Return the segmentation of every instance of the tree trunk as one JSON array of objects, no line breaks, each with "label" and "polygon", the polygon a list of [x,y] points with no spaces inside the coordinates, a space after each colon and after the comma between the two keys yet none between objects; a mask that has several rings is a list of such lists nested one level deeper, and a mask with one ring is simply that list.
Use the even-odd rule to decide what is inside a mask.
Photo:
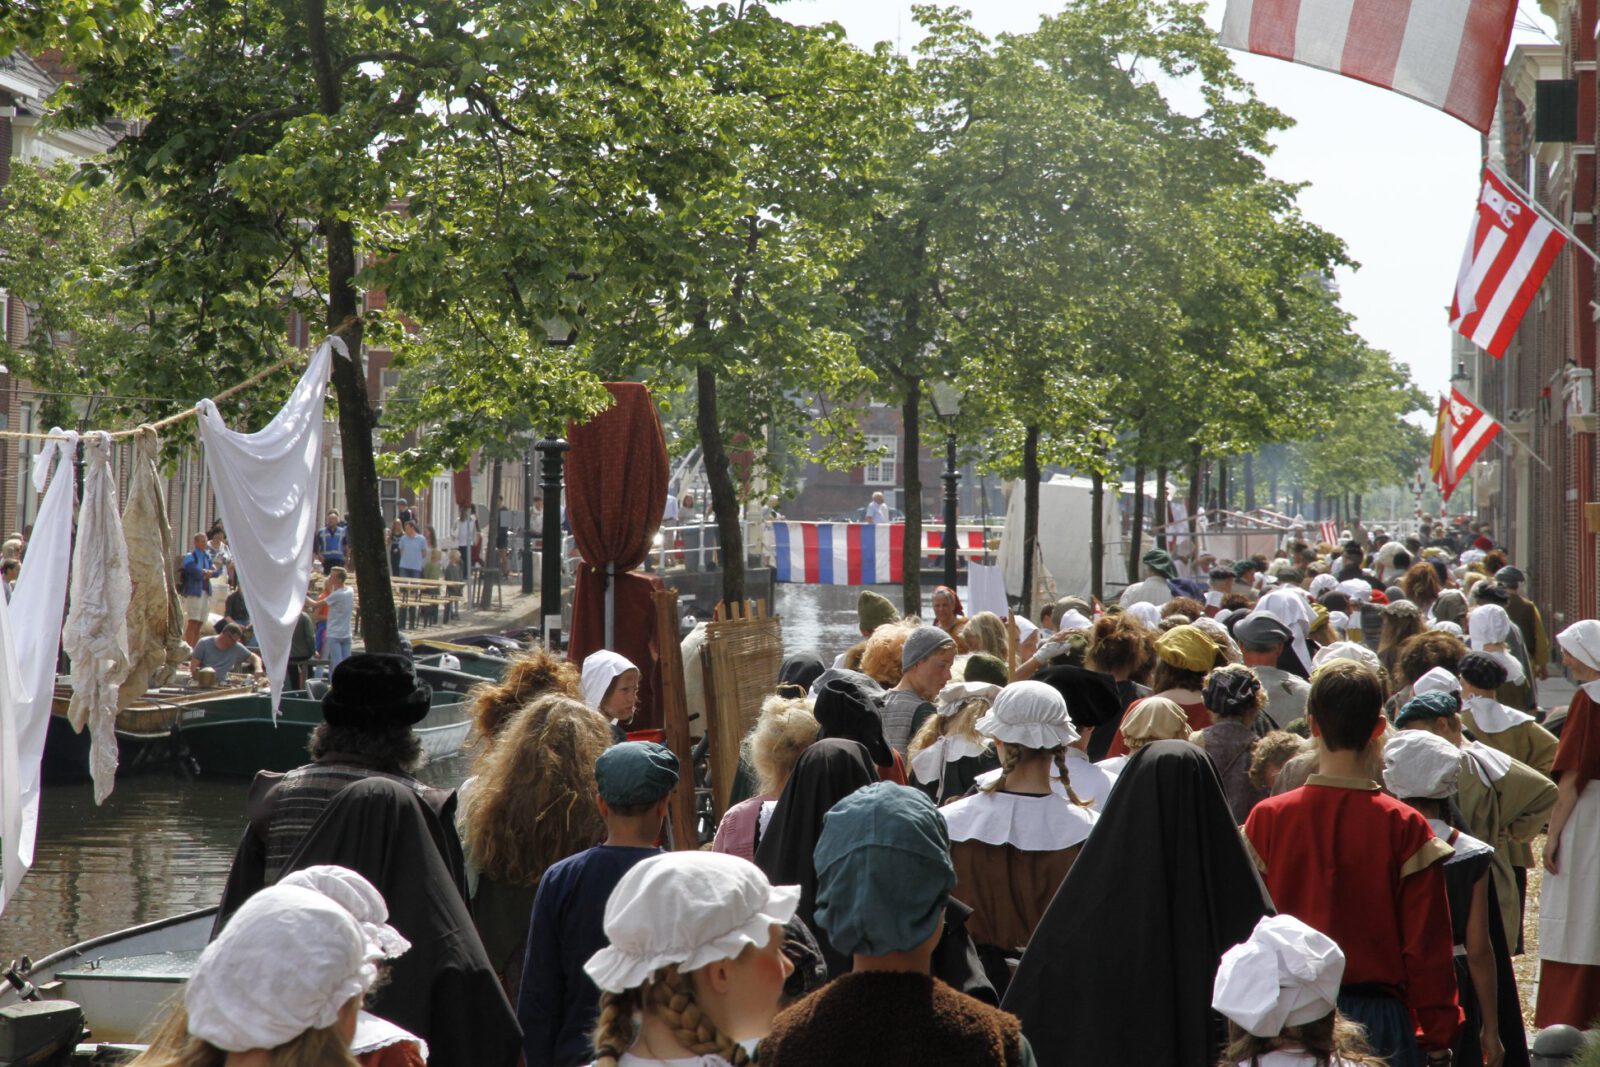
[{"label": "tree trunk", "polygon": [[1231,510],[1231,496],[1230,469],[1227,459],[1218,460],[1216,482],[1217,490],[1218,510]]},{"label": "tree trunk", "polygon": [[1189,465],[1189,489],[1187,503],[1190,520],[1190,529],[1193,530],[1193,517],[1199,508],[1202,497],[1204,470],[1204,464],[1201,457],[1200,446],[1197,442],[1191,446],[1191,453]]},{"label": "tree trunk", "polygon": [[[373,435],[374,418],[365,381],[359,294],[353,282],[358,269],[353,228],[349,222],[331,213],[318,221],[325,239],[328,280],[327,326],[344,340],[352,358],[333,358],[331,375],[339,410],[340,441],[346,493],[346,507],[352,566],[360,579],[359,616],[364,648],[370,652],[399,652],[400,637],[389,570],[387,535],[380,504]],[[342,109],[339,76],[327,35],[325,0],[306,0],[307,43],[316,78],[319,111],[334,116]]]},{"label": "tree trunk", "polygon": [[1033,598],[1037,581],[1034,564],[1038,554],[1039,487],[1041,475],[1038,453],[1039,427],[1031,424],[1025,430],[1023,465],[1024,491],[1024,527],[1023,531],[1024,563],[1024,584],[1022,592],[1022,612],[1025,617],[1033,614]]},{"label": "tree trunk", "polygon": [[1354,504],[1353,517],[1356,522],[1362,521],[1362,494],[1358,493],[1354,497]]},{"label": "tree trunk", "polygon": [[1256,494],[1254,464],[1254,453],[1247,453],[1243,460],[1243,507],[1246,512],[1250,512],[1256,509]]},{"label": "tree trunk", "polygon": [[1127,584],[1131,585],[1138,582],[1145,516],[1145,497],[1144,493],[1146,469],[1142,459],[1135,463],[1133,491],[1134,497],[1130,546],[1126,563]]},{"label": "tree trunk", "polygon": [[1091,525],[1091,593],[1096,600],[1104,602],[1103,583],[1104,579],[1103,566],[1105,548],[1103,528],[1104,508],[1103,500],[1104,476],[1097,468],[1092,474]]},{"label": "tree trunk", "polygon": [[697,427],[702,449],[702,456],[720,542],[718,555],[722,572],[722,601],[730,609],[736,605],[742,606],[746,598],[743,526],[730,463],[726,450],[717,409],[717,382],[714,369],[702,367],[697,370]]},{"label": "tree trunk", "polygon": [[903,509],[905,514],[902,545],[902,594],[904,614],[920,616],[922,612],[920,577],[922,562],[922,486],[920,472],[920,414],[921,380],[913,377],[908,384],[902,412],[904,438],[902,452]]},{"label": "tree trunk", "polygon": [[498,539],[503,490],[503,460],[496,458],[493,462],[491,470],[489,521],[487,529],[484,533],[484,565],[482,569],[482,587],[479,608],[487,612],[493,605],[494,586],[488,579],[493,576],[496,585],[502,578],[498,545]]},{"label": "tree trunk", "polygon": [[1156,531],[1155,542],[1157,547],[1167,551],[1169,544],[1167,526],[1170,516],[1168,494],[1167,469],[1164,464],[1158,464],[1156,470],[1157,486],[1154,504],[1155,512],[1153,523]]}]

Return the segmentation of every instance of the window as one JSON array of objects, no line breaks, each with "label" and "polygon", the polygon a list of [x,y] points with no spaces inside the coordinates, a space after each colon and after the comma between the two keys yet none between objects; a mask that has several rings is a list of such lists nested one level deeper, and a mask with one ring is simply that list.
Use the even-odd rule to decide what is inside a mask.
[{"label": "window", "polygon": [[380,395],[379,404],[384,410],[388,410],[390,394],[400,385],[401,371],[385,369],[380,372]]},{"label": "window", "polygon": [[9,339],[9,293],[7,289],[0,287],[0,345],[6,344]]},{"label": "window", "polygon": [[897,485],[899,437],[892,435],[867,435],[868,451],[874,455],[863,467],[863,483],[870,485]]}]

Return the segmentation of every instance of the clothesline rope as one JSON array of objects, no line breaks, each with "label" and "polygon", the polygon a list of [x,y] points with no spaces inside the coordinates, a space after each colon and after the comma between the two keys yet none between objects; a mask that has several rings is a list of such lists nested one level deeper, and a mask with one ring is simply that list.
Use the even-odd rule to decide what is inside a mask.
[{"label": "clothesline rope", "polygon": [[[209,398],[214,402],[221,401],[257,384],[279,371],[308,357],[306,352],[297,350],[261,371]],[[198,402],[191,407],[153,423],[146,423],[134,428],[109,432],[108,436],[114,440],[132,437],[147,431],[153,432],[196,416],[198,412]],[[71,440],[70,435],[59,433],[35,433],[16,431],[0,431],[0,439],[31,440]],[[334,338],[359,321],[359,316],[352,316],[330,331],[324,341]]]}]

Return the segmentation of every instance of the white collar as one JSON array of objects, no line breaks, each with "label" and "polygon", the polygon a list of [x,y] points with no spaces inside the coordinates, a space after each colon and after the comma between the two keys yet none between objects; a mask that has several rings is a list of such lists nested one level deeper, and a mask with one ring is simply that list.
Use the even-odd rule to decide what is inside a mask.
[{"label": "white collar", "polygon": [[928,784],[939,781],[943,764],[955,762],[959,759],[980,756],[988,749],[981,741],[960,735],[946,735],[938,738],[911,758],[910,765],[913,773],[919,782]]},{"label": "white collar", "polygon": [[[1067,786],[1061,779],[1059,769],[1052,760],[1049,771],[1052,789],[1057,795],[1070,799]],[[998,779],[1002,773],[1002,769],[996,768],[978,775],[974,781],[975,785],[981,788],[986,787]],[[1068,752],[1072,751],[1069,747]]]},{"label": "white collar", "polygon": [[1507,775],[1512,763],[1512,757],[1486,745],[1479,741],[1470,741],[1462,748],[1470,758],[1475,772],[1486,785],[1491,785]]},{"label": "white collar", "polygon": [[1052,852],[1074,847],[1086,839],[1098,816],[1090,809],[1070,802],[1055,793],[1046,797],[1029,797],[1000,792],[990,793],[981,791],[938,809],[947,822],[951,842],[976,841],[991,845],[1009,845],[1023,851]]},{"label": "white collar", "polygon": [[1485,733],[1497,734],[1526,722],[1534,721],[1532,716],[1524,712],[1506,707],[1491,697],[1479,703],[1471,703],[1476,697],[1464,702],[1471,713],[1474,724]]}]

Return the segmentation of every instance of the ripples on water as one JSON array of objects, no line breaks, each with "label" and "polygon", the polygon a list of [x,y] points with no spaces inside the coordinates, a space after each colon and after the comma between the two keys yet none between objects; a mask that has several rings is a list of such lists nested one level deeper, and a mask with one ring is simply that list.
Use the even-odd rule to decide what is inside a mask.
[{"label": "ripples on water", "polygon": [[[247,781],[192,781],[156,774],[119,780],[111,797],[97,809],[90,785],[50,786],[44,790],[34,865],[0,916],[0,966],[25,953],[37,959],[70,943],[217,903],[243,828]],[[776,611],[783,617],[786,652],[816,652],[826,662],[858,640],[855,588],[780,586]],[[469,761],[460,757],[438,762],[422,773],[433,784],[453,787],[467,774]],[[879,586],[880,591],[898,603],[898,589]]]}]

